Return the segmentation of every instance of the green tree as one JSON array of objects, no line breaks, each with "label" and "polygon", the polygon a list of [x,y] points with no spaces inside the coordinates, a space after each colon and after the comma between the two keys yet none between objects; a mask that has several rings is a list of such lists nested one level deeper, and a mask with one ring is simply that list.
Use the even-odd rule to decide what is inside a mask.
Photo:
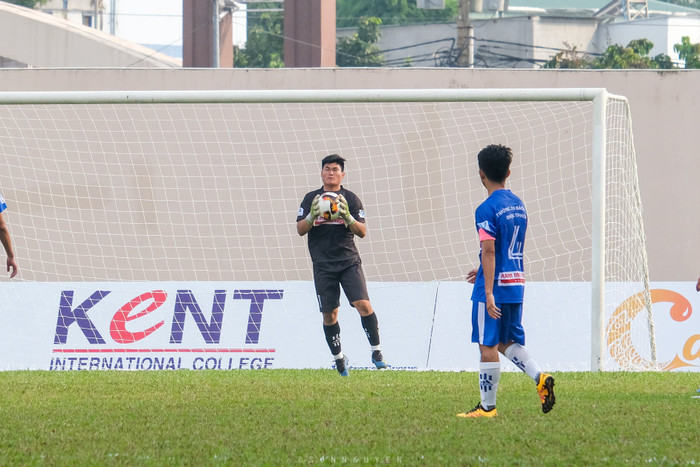
[{"label": "green tree", "polygon": [[579,69],[586,68],[591,68],[591,59],[587,54],[579,52],[575,46],[571,46],[565,42],[566,49],[561,51],[556,54],[548,61],[544,64],[543,68]]},{"label": "green tree", "polygon": [[655,56],[653,60],[658,66],[655,68],[662,69],[672,69],[676,67],[672,60],[670,56],[662,53]]},{"label": "green tree", "polygon": [[9,3],[29,8],[34,8],[38,5],[42,5],[46,4],[47,0],[3,0]]},{"label": "green tree", "polygon": [[689,36],[683,36],[680,44],[674,44],[674,51],[678,53],[681,60],[684,60],[686,69],[691,68],[695,69],[700,68],[700,44],[691,44]]},{"label": "green tree", "polygon": [[[283,12],[261,12],[259,16],[249,14],[248,25],[248,35],[245,48],[234,47],[234,68],[279,68],[284,67],[283,52]],[[272,3],[259,3],[257,8],[276,8],[280,4]]]},{"label": "green tree", "polygon": [[384,59],[380,52],[379,48],[374,45],[380,37],[380,27],[382,23],[381,19],[374,17],[362,17],[357,21],[358,32],[349,37],[342,37],[338,38],[336,46],[336,65],[342,67],[378,67],[384,65]]},{"label": "green tree", "polygon": [[593,63],[593,68],[602,69],[665,69],[674,68],[669,56],[665,54],[660,54],[653,58],[648,55],[653,47],[653,43],[647,39],[637,39],[630,41],[626,48],[616,44],[611,46],[599,57]]},{"label": "green tree", "polygon": [[670,69],[675,68],[671,59],[667,54],[659,54],[652,58],[648,55],[653,47],[653,43],[647,39],[637,39],[631,41],[626,47],[615,45],[610,46],[599,56],[593,59],[584,54],[579,53],[575,47],[557,53],[549,61],[545,63],[544,68],[582,68],[605,69]]},{"label": "green tree", "polygon": [[416,0],[336,0],[336,7],[337,27],[354,27],[357,23],[358,19],[362,17],[378,17],[384,25],[397,24],[407,24],[427,22],[443,22],[456,20],[459,0],[445,0],[445,9],[441,10],[421,9],[416,7]]}]

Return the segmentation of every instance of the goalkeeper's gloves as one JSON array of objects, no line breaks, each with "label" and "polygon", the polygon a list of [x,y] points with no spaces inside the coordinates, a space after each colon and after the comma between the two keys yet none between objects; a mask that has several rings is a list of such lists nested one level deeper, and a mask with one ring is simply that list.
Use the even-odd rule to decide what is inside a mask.
[{"label": "goalkeeper's gloves", "polygon": [[316,218],[320,217],[320,210],[319,205],[320,195],[316,195],[313,200],[311,206],[310,211],[305,220],[309,224],[313,226],[315,222]]},{"label": "goalkeeper's gloves", "polygon": [[349,227],[356,222],[356,221],[350,213],[348,203],[345,199],[343,195],[339,195],[338,198],[339,200],[338,211],[346,226]]}]

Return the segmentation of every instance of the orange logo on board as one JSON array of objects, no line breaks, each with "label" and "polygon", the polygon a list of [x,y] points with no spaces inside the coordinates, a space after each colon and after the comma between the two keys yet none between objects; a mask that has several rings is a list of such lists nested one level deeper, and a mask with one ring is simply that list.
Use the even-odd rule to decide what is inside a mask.
[{"label": "orange logo on board", "polygon": [[[610,354],[622,369],[662,370],[667,371],[684,367],[695,367],[700,366],[700,334],[693,335],[686,341],[677,355],[671,361],[655,363],[642,357],[634,346],[631,333],[632,323],[639,313],[646,311],[644,292],[640,292],[624,301],[614,312],[607,325],[607,344]],[[692,314],[692,307],[689,301],[682,295],[674,291],[662,289],[651,289],[650,294],[651,304],[660,303],[671,303],[670,316],[674,321],[681,322],[688,320]],[[699,363],[689,363],[695,361]]]}]

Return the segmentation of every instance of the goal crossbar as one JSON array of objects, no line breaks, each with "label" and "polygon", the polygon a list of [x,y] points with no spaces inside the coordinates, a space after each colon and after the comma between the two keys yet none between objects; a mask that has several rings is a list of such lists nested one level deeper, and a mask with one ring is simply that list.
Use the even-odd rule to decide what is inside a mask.
[{"label": "goal crossbar", "polygon": [[572,88],[542,89],[538,88],[524,89],[507,88],[509,89],[379,89],[307,90],[205,90],[139,91],[50,91],[0,92],[0,105],[21,104],[159,103],[281,103],[304,102],[449,102],[524,101],[592,101],[597,98],[604,98],[607,92],[604,88]]}]

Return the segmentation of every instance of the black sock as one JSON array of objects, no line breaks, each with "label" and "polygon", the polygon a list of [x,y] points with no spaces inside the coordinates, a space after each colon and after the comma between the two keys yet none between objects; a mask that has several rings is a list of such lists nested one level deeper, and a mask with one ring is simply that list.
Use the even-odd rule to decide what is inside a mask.
[{"label": "black sock", "polygon": [[337,322],[331,326],[323,325],[324,332],[327,343],[332,355],[337,355],[341,353],[340,328],[339,323]]},{"label": "black sock", "polygon": [[362,325],[371,346],[376,346],[380,345],[380,339],[379,334],[378,321],[375,312],[367,316],[362,316],[361,319]]}]

